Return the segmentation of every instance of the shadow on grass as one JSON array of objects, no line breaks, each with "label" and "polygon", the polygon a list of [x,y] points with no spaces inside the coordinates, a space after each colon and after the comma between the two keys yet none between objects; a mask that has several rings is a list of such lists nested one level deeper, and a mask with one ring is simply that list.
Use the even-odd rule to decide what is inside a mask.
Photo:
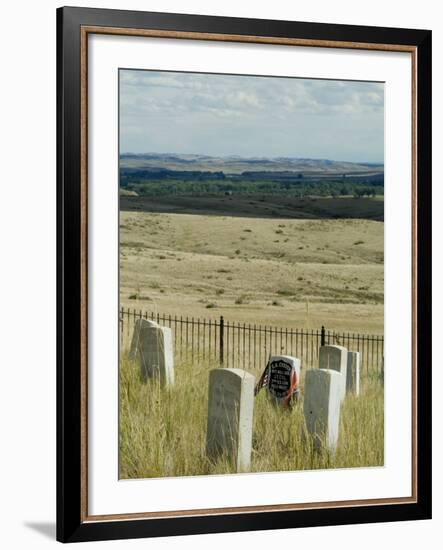
[{"label": "shadow on grass", "polygon": [[338,197],[334,198],[320,197],[310,197],[300,198],[285,194],[253,195],[245,195],[239,194],[234,196],[214,195],[205,194],[200,196],[188,195],[142,196],[120,196],[120,210],[132,212],[164,213],[255,218],[284,219],[305,219],[316,220],[339,219],[367,219],[377,221],[384,221],[384,201],[370,198]]}]

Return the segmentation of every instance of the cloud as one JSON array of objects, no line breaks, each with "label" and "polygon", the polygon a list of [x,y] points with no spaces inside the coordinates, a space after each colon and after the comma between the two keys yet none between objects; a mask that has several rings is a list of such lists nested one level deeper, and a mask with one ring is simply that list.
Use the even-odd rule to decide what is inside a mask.
[{"label": "cloud", "polygon": [[[169,132],[169,151],[174,150],[175,144],[189,143],[198,148],[218,147],[222,151],[235,149],[231,127],[240,141],[247,141],[253,149],[258,139],[254,133],[271,136],[281,144],[271,143],[274,149],[280,148],[283,153],[288,150],[288,143],[283,143],[284,135],[295,143],[299,142],[296,132],[303,128],[306,142],[315,143],[320,133],[337,136],[352,128],[353,142],[368,143],[368,151],[361,150],[360,160],[371,157],[370,147],[380,155],[383,150],[383,131],[384,85],[380,83],[289,78],[149,71],[120,70],[120,110],[122,134],[122,143],[137,151],[157,150],[155,136],[162,135],[162,144],[166,138],[165,132]],[[369,146],[368,139],[374,140],[374,127],[377,127],[376,145]],[[204,153],[205,149],[192,152]]]},{"label": "cloud", "polygon": [[121,106],[128,109],[128,114],[142,116],[155,112],[163,112],[166,116],[175,114],[179,111],[206,111],[213,114],[253,114],[256,110],[284,111],[308,114],[356,113],[383,111],[383,85],[376,83],[348,82],[267,77],[251,77],[227,75],[213,75],[189,73],[176,73],[121,70]]}]

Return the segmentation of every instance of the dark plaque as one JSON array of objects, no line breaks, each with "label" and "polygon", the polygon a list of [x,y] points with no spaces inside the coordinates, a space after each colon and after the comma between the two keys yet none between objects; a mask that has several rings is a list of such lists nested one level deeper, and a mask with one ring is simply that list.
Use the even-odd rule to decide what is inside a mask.
[{"label": "dark plaque", "polygon": [[268,388],[270,394],[278,399],[283,399],[290,396],[291,388],[293,366],[288,362],[281,360],[270,362],[269,371],[269,377]]}]

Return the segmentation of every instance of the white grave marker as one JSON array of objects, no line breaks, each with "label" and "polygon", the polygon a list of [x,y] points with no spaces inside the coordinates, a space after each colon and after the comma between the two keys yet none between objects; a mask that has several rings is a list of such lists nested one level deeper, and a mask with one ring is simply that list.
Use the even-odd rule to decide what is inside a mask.
[{"label": "white grave marker", "polygon": [[300,359],[291,356],[277,355],[270,358],[268,366],[268,376],[267,387],[269,396],[285,408],[289,406],[292,400],[298,400],[301,365]]},{"label": "white grave marker", "polygon": [[360,389],[360,353],[358,352],[348,351],[347,362],[346,389],[347,392],[352,394],[359,397]]},{"label": "white grave marker", "polygon": [[131,345],[131,351],[134,355],[134,357],[139,359],[142,379],[145,381],[150,378],[159,378],[160,382],[162,386],[169,386],[174,384],[174,370],[173,353],[172,332],[169,327],[162,327],[151,321],[140,319],[134,330],[133,341]]},{"label": "white grave marker", "polygon": [[342,390],[342,375],[335,370],[327,369],[311,369],[306,372],[304,387],[304,413],[306,424],[308,431],[312,436],[314,441],[314,446],[318,448],[325,445],[328,450],[334,451],[337,444],[339,433],[340,409]]},{"label": "white grave marker", "polygon": [[241,369],[227,369],[221,368],[211,370],[209,376],[208,415],[207,432],[207,453],[209,458],[214,459],[223,454],[235,465],[237,472],[245,472],[249,470],[251,461],[254,394],[254,376]]},{"label": "white grave marker", "polygon": [[320,369],[330,369],[339,372],[342,376],[342,380],[341,399],[344,399],[346,392],[347,361],[347,349],[344,347],[336,345],[325,345],[319,347],[319,365]]},{"label": "white grave marker", "polygon": [[149,320],[141,318],[138,318],[135,322],[132,340],[131,339],[131,344],[129,354],[130,359],[136,359],[139,353],[140,331],[140,327],[149,327],[147,326],[156,327],[160,326],[154,321]]}]

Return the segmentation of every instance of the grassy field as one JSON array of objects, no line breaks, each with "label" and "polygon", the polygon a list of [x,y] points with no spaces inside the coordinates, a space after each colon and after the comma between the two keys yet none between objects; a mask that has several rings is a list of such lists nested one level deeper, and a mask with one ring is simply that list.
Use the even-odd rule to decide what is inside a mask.
[{"label": "grassy field", "polygon": [[[318,330],[323,324],[329,330],[382,334],[384,299],[384,244],[383,200],[377,199],[297,199],[280,196],[156,197],[127,197],[122,197],[120,216],[120,300],[122,306],[161,314],[216,319],[222,314],[226,321]],[[120,373],[120,478],[129,478],[219,474],[233,472],[232,465],[222,458],[213,464],[206,457],[207,390],[209,370],[220,365],[200,360],[195,354],[193,363],[176,358],[174,388],[162,389],[155,381],[141,382],[137,364],[128,360],[123,350]],[[347,397],[342,406],[340,437],[336,452],[315,451],[305,429],[302,400],[290,411],[282,411],[271,405],[264,390],[255,398],[252,472],[375,466],[383,465],[383,387],[377,375],[363,369],[360,398]],[[306,369],[318,366],[303,364],[301,394]],[[257,379],[265,364],[252,373]]]},{"label": "grassy field", "polygon": [[[234,473],[233,466],[227,460],[209,461],[205,454],[206,438],[208,373],[211,366],[207,362],[181,363],[175,365],[176,383],[171,389],[162,389],[155,380],[142,383],[138,365],[124,356],[121,361],[120,380],[120,450],[119,471],[121,479],[151,477],[221,474]],[[347,396],[342,406],[338,447],[333,455],[324,448],[314,451],[311,439],[306,432],[303,411],[303,375],[301,380],[302,400],[290,411],[283,411],[269,403],[265,389],[256,397],[254,407],[253,446],[251,472],[287,471],[313,469],[382,466],[384,461],[383,448],[384,431],[383,416],[383,387],[378,377],[362,376],[360,397]]]},{"label": "grassy field", "polygon": [[[292,199],[271,196],[266,202],[262,197],[224,197],[209,201],[207,197],[138,198],[126,196],[120,216],[120,297],[122,306],[174,315],[181,314],[196,317],[215,318],[222,314],[229,320],[291,327],[318,328],[322,325],[334,330],[382,334],[383,330],[384,276],[383,230],[383,201],[375,199]],[[355,212],[356,218],[332,219],[332,216],[345,215]]]}]

